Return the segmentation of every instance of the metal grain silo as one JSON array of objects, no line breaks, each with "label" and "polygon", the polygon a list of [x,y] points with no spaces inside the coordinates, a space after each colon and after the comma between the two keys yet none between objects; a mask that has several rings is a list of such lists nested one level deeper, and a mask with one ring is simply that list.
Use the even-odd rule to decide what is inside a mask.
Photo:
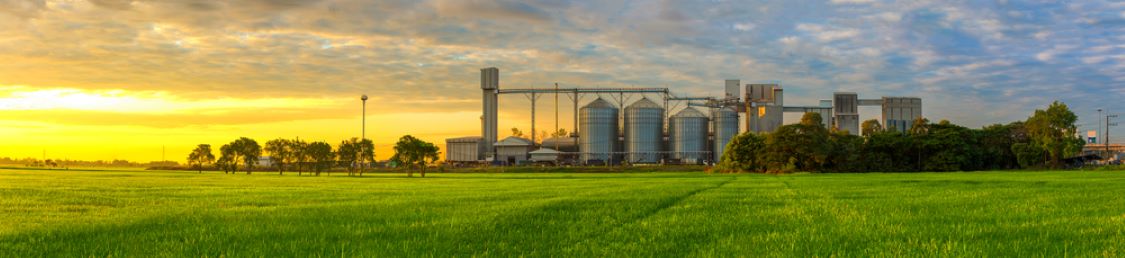
[{"label": "metal grain silo", "polygon": [[580,162],[586,163],[593,160],[605,162],[609,162],[613,152],[616,150],[616,145],[618,133],[618,108],[603,99],[599,98],[581,108],[579,112],[579,146],[581,154]]},{"label": "metal grain silo", "polygon": [[732,107],[714,109],[711,114],[711,119],[714,139],[713,148],[713,161],[718,162],[721,158],[727,143],[739,133],[739,119],[737,111]]},{"label": "metal grain silo", "polygon": [[663,143],[664,113],[664,109],[660,106],[646,98],[642,98],[625,108],[625,114],[624,118],[625,128],[625,141],[626,161],[633,163],[657,163],[661,161],[661,155]]},{"label": "metal grain silo", "polygon": [[695,163],[705,159],[709,159],[707,144],[708,128],[709,119],[705,114],[695,109],[689,107],[679,112],[669,119],[670,150],[674,159],[679,159],[683,162],[688,163]]}]

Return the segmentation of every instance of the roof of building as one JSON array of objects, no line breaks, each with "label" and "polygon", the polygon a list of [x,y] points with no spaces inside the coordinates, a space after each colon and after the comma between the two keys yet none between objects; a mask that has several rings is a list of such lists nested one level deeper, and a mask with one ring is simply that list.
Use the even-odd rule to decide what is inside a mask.
[{"label": "roof of building", "polygon": [[457,142],[464,143],[474,143],[479,142],[483,139],[482,138],[481,136],[464,136],[466,137],[448,138],[447,137],[446,142],[449,143]]},{"label": "roof of building", "polygon": [[513,136],[509,136],[495,143],[494,146],[500,147],[503,146],[529,146],[533,143],[529,140],[524,138]]},{"label": "roof of building", "polygon": [[557,154],[562,153],[556,150],[548,148],[540,148],[540,149],[533,151],[532,151],[528,153],[534,155],[537,154]]}]

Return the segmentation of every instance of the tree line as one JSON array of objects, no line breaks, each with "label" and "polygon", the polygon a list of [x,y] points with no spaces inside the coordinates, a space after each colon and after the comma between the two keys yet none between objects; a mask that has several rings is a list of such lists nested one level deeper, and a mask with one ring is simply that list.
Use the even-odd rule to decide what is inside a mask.
[{"label": "tree line", "polygon": [[174,161],[163,161],[137,162],[120,159],[108,160],[81,160],[65,159],[61,158],[57,159],[50,159],[22,158],[0,157],[0,164],[7,165],[17,165],[21,164],[26,167],[45,168],[55,168],[84,167],[146,167],[175,166],[179,164]]},{"label": "tree line", "polygon": [[[225,173],[235,173],[242,169],[250,175],[264,154],[269,156],[269,166],[281,175],[286,171],[296,171],[300,175],[305,172],[318,176],[323,172],[331,173],[333,168],[344,168],[351,175],[362,176],[366,168],[375,161],[374,144],[370,139],[351,138],[340,142],[336,148],[324,141],[307,142],[299,139],[289,139],[281,138],[270,140],[261,145],[255,140],[247,137],[241,137],[220,147],[218,158],[214,155],[210,144],[199,144],[187,157],[188,165],[202,173],[207,165],[214,164],[214,169],[221,170]],[[411,169],[420,168],[424,178],[426,165],[436,162],[439,156],[439,149],[433,144],[418,139],[410,135],[402,136],[394,148],[395,153],[391,161]]]},{"label": "tree line", "polygon": [[912,126],[903,132],[894,128],[885,128],[876,120],[864,121],[861,126],[862,136],[852,135],[847,132],[825,129],[820,113],[806,113],[798,124],[785,125],[770,133],[744,133],[732,138],[715,169],[721,172],[755,172],[782,173],[798,171],[821,172],[904,172],[927,171],[964,171],[1033,168],[1061,168],[1063,159],[1080,152],[1085,142],[1077,136],[1076,115],[1063,103],[1056,101],[1045,110],[1037,110],[1027,120],[1004,124],[996,124],[973,130],[944,120],[934,124],[924,118],[914,120]]}]

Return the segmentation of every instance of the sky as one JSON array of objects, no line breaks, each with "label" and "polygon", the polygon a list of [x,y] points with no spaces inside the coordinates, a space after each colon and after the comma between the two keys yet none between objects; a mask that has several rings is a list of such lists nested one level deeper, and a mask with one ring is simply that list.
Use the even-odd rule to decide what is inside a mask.
[{"label": "sky", "polygon": [[[666,87],[683,96],[720,96],[725,78],[744,82],[781,82],[788,105],[815,105],[836,91],[855,91],[863,98],[914,96],[923,98],[924,116],[934,121],[945,119],[970,127],[1021,120],[1055,100],[1066,102],[1079,117],[1080,131],[1099,128],[1098,109],[1125,114],[1125,6],[1125,1],[876,1],[872,0],[786,1],[636,1],[316,0],[188,0],[166,1],[96,0],[84,1],[0,0],[0,156],[94,160],[125,159],[139,161],[172,160],[181,162],[196,144],[222,145],[242,136],[258,139],[290,138],[335,143],[361,134],[362,94],[371,96],[366,105],[366,136],[375,140],[377,159],[387,159],[394,140],[407,133],[443,145],[445,138],[480,134],[480,67],[499,67],[501,88],[564,87]],[[525,96],[507,95],[500,99],[500,127],[530,131],[530,104]],[[555,127],[553,95],[538,100],[537,130]],[[561,96],[560,127],[571,128],[569,99]],[[1113,142],[1125,142],[1125,125],[1112,129]],[[879,108],[863,108],[861,119],[878,118]]]}]

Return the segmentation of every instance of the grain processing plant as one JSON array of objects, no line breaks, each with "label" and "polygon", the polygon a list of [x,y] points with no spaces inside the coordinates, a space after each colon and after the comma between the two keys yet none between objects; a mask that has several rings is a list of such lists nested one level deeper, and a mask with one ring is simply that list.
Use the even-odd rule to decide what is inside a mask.
[{"label": "grain processing plant", "polygon": [[[783,113],[815,112],[826,118],[826,127],[857,134],[859,130],[859,106],[882,106],[882,124],[900,131],[908,130],[914,120],[922,117],[922,99],[915,97],[883,97],[879,99],[860,99],[855,92],[834,92],[831,100],[822,100],[814,106],[785,106],[783,87],[778,83],[752,84],[741,85],[739,80],[725,80],[724,96],[681,96],[674,94],[667,88],[557,88],[501,88],[499,68],[481,68],[482,111],[480,135],[446,139],[446,163],[469,165],[520,165],[525,164],[588,165],[683,164],[713,164],[721,157],[727,143],[741,132],[772,132],[783,125]],[[535,110],[537,97],[546,94],[565,95],[573,104],[573,130],[569,135],[540,139],[535,136]],[[512,136],[499,139],[498,112],[501,95],[525,95],[531,102],[531,139]],[[580,103],[584,96],[591,96],[585,104]]]}]

